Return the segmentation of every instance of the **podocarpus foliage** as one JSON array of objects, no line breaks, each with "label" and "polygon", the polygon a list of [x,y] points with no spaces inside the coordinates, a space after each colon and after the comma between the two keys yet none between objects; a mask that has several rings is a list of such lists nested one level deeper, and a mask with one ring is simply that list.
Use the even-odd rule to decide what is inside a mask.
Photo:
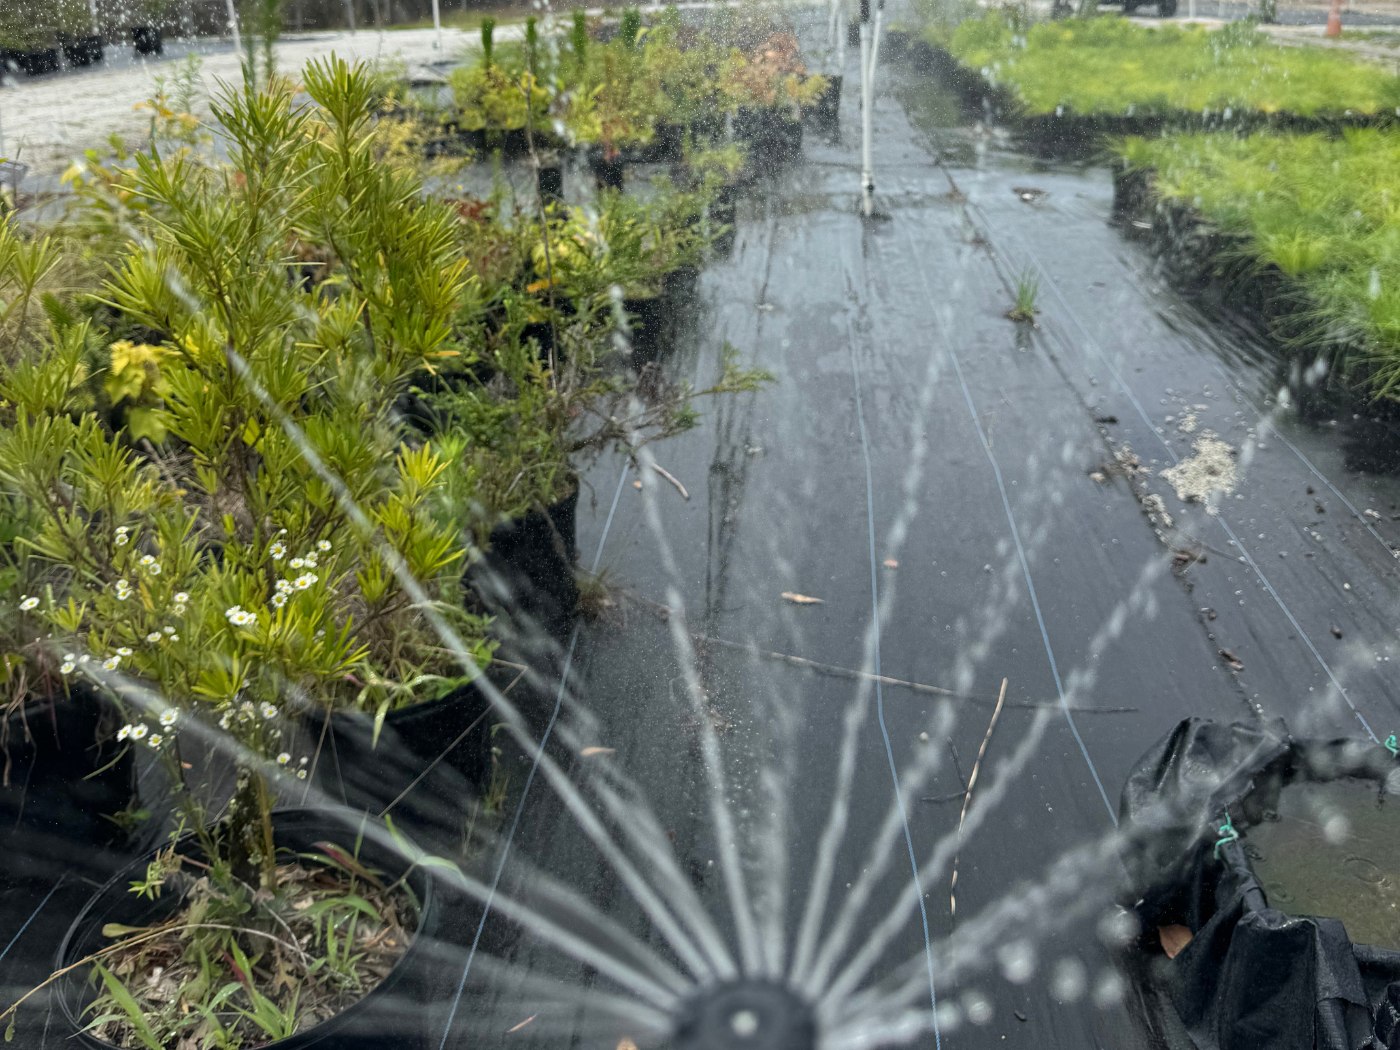
[{"label": "podocarpus foliage", "polygon": [[[436,512],[447,464],[431,446],[406,443],[392,403],[415,374],[468,354],[455,335],[470,278],[458,254],[451,212],[423,198],[413,175],[381,162],[370,118],[371,76],[334,59],[307,69],[304,85],[316,106],[297,107],[290,84],[236,89],[213,106],[229,150],[229,164],[206,162],[191,152],[139,155],[122,188],[145,207],[131,213],[131,239],[102,295],[125,329],[145,336],[108,343],[88,321],[59,316],[44,353],[6,367],[1,384],[10,417],[0,441],[0,479],[37,511],[25,550],[48,567],[44,594],[33,610],[63,642],[62,674],[85,674],[126,697],[134,739],[162,754],[178,786],[185,824],[235,884],[275,893],[270,778],[285,771],[274,759],[290,749],[291,727],[308,708],[363,707],[382,715],[392,705],[433,696],[469,672],[444,653],[422,607],[401,585],[394,570],[407,569],[487,659],[483,625],[459,611],[465,538]],[[219,835],[209,833],[202,767],[184,767],[180,728],[215,724],[235,749],[238,791]],[[92,410],[94,386],[106,397],[120,430]],[[125,675],[151,684],[151,695],[125,690]]]}]

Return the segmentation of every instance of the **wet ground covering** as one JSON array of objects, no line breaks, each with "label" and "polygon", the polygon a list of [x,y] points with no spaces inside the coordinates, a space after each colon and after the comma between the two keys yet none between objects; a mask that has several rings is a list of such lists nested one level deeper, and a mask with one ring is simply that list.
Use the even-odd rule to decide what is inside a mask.
[{"label": "wet ground covering", "polygon": [[[1347,472],[1333,427],[1305,428],[1275,404],[1279,383],[1268,350],[1205,322],[1156,278],[1151,258],[1112,228],[1109,172],[1035,166],[948,118],[957,108],[934,84],[892,70],[876,111],[877,183],[886,221],[865,224],[855,215],[855,97],[847,91],[839,139],[806,142],[805,159],[742,204],[733,256],[706,269],[692,331],[666,361],[671,374],[705,380],[725,339],[778,376],[775,385],[712,412],[695,432],[655,450],[658,463],[687,487],[688,499],[647,467],[599,466],[581,509],[581,549],[604,569],[609,602],[571,650],[577,703],[591,712],[576,770],[607,762],[632,772],[701,897],[734,936],[722,871],[724,844],[703,771],[708,726],[728,763],[723,809],[738,823],[759,925],[791,950],[833,827],[833,796],[850,806],[819,944],[830,943],[835,912],[857,886],[871,891],[855,943],[870,944],[891,915],[893,935],[872,970],[901,992],[887,1001],[827,989],[825,1009],[870,1031],[937,996],[939,1025],[920,1045],[1156,1046],[1169,1039],[1159,1015],[1118,964],[1137,942],[1112,916],[1117,792],[1132,761],[1182,717],[1284,717],[1297,729],[1370,738],[1393,725],[1396,487],[1389,478]],[[600,1011],[553,1009],[527,978],[557,972],[576,988],[598,980],[527,935],[509,953],[509,993],[480,991],[470,1025],[483,1038],[523,1023],[511,1045],[561,1046],[563,1032],[590,1032],[571,1045],[608,1045]],[[584,890],[645,937],[646,924],[608,864],[536,785],[520,807],[513,851]],[[1207,431],[1230,446],[1239,477],[1213,508],[1184,504],[1161,472],[1195,456]],[[1010,683],[959,846],[959,807],[1004,676]],[[1026,273],[1039,280],[1037,327],[1016,326],[1003,316]],[[914,791],[893,787],[933,753],[938,770]],[[858,727],[850,783],[839,772],[847,718]],[[527,893],[531,878],[507,862],[501,885]],[[891,806],[908,821],[875,842]],[[953,851],[959,852],[956,915],[948,895]],[[703,721],[687,693],[691,671],[703,692]],[[912,896],[911,854],[926,879],[927,892]]]},{"label": "wet ground covering", "polygon": [[[1036,165],[961,122],[956,102],[939,85],[898,66],[882,72],[875,138],[880,221],[858,218],[857,73],[851,53],[839,132],[830,142],[808,132],[801,161],[774,171],[741,202],[732,252],[707,266],[662,366],[672,378],[710,382],[728,342],[776,381],[707,409],[698,429],[643,453],[639,467],[607,459],[589,472],[579,510],[581,563],[606,585],[589,589],[593,618],[560,643],[566,678],[538,703],[540,734],[578,780],[611,767],[631,774],[656,822],[632,825],[656,849],[669,852],[730,943],[750,942],[776,977],[801,957],[836,1048],[938,1003],[937,1025],[917,1034],[916,1046],[1170,1046],[1163,1019],[1122,963],[1140,949],[1113,909],[1117,792],[1136,759],[1182,717],[1285,717],[1295,730],[1381,739],[1395,728],[1396,485],[1390,475],[1349,471],[1337,424],[1304,425],[1279,404],[1280,379],[1271,350],[1205,320],[1165,285],[1150,256],[1111,226],[1112,182],[1107,169]],[[617,1047],[634,1033],[610,1019],[599,961],[630,958],[625,934],[659,944],[632,892],[544,782],[534,759],[501,743],[508,786],[502,829],[482,878],[504,898],[538,894],[541,870],[583,894],[622,928],[588,937],[603,958],[577,965],[493,906],[459,927],[461,996],[444,995],[441,1046]],[[54,887],[7,892],[0,961],[9,987],[47,974],[56,938],[91,887],[77,869]],[[752,902],[736,923],[723,868],[735,842]],[[1034,326],[1003,316],[1024,281],[1038,285]],[[28,1017],[15,1045],[50,1047],[41,1014]],[[830,903],[803,918],[829,861]],[[1234,474],[1208,506],[1181,499]],[[725,764],[726,783],[711,794],[712,741]],[[869,973],[836,976],[868,944]],[[844,932],[838,913],[861,893],[868,900]],[[974,763],[977,792],[957,831]]]}]

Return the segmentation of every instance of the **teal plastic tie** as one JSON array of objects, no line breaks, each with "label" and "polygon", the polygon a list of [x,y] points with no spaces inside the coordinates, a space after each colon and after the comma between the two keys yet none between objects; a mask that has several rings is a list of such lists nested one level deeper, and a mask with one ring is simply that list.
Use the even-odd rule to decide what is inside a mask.
[{"label": "teal plastic tie", "polygon": [[1215,859],[1219,860],[1219,852],[1222,846],[1239,840],[1239,834],[1233,825],[1230,815],[1226,810],[1224,823],[1217,829],[1219,837],[1214,846],[1213,855]]},{"label": "teal plastic tie", "polygon": [[1400,758],[1400,740],[1397,740],[1397,734],[1391,734],[1384,742],[1384,747],[1390,752],[1393,757]]}]

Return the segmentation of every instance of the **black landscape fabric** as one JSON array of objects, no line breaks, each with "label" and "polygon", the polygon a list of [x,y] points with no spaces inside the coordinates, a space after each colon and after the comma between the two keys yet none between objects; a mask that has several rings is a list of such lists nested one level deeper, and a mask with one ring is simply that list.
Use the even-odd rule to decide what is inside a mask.
[{"label": "black landscape fabric", "polygon": [[1385,782],[1396,762],[1382,746],[1356,741],[1305,742],[1291,738],[1281,722],[1227,724],[1193,718],[1182,721],[1144,757],[1127,781],[1120,802],[1130,904],[1152,941],[1161,926],[1181,925],[1191,930],[1191,940],[1172,960],[1162,958],[1152,972],[1196,1046],[1206,1050],[1393,1050],[1400,1047],[1400,952],[1351,942],[1342,923],[1334,918],[1292,915],[1272,907],[1236,833],[1276,809],[1279,790],[1297,780],[1358,776]]}]

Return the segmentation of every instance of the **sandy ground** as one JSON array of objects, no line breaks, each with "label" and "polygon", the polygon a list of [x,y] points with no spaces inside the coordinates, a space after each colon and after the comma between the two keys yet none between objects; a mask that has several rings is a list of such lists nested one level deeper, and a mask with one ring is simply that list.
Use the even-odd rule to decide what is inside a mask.
[{"label": "sandy ground", "polygon": [[[206,94],[221,82],[239,77],[239,58],[229,42],[201,41],[194,47],[172,43],[163,58],[147,62],[131,60],[126,54],[112,54],[105,67],[35,80],[7,80],[0,90],[0,155],[28,166],[30,180],[42,182],[59,175],[84,149],[101,146],[114,134],[128,141],[143,134],[149,122],[139,105],[154,94],[157,77],[171,75],[185,55],[194,49],[202,56],[201,75]],[[444,28],[439,48],[437,34],[431,29],[394,31],[326,32],[288,36],[277,46],[277,61],[281,69],[297,69],[313,58],[335,53],[348,58],[403,62],[411,68],[451,59],[474,45],[475,34]]]}]

